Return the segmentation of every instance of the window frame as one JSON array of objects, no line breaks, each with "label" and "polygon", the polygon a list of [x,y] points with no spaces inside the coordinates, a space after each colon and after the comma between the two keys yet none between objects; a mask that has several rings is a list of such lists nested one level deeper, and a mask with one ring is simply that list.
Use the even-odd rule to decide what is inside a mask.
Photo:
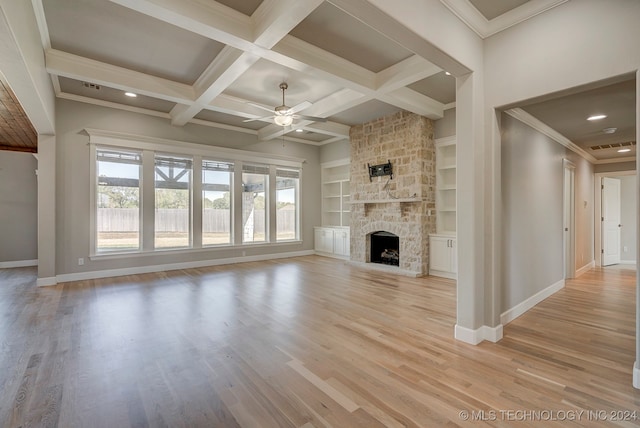
[{"label": "window frame", "polygon": [[[91,255],[102,255],[127,254],[138,253],[142,251],[143,245],[143,192],[143,154],[142,150],[132,148],[118,147],[109,147],[105,146],[97,147],[92,146],[92,162],[90,163],[91,185],[91,189],[90,204],[92,211],[90,219],[90,228],[91,226],[90,241]],[[138,248],[133,249],[113,250],[98,250],[98,232],[97,222],[99,205],[98,196],[99,193],[98,188],[99,184],[98,173],[98,150],[126,152],[140,156],[139,171],[139,177],[138,226]]]},{"label": "window frame", "polygon": [[[227,250],[231,248],[243,248],[298,244],[303,243],[301,230],[297,240],[276,241],[275,218],[274,214],[276,198],[272,194],[275,190],[275,172],[277,168],[300,170],[299,187],[299,196],[302,191],[303,165],[305,159],[266,153],[253,152],[222,147],[88,128],[84,129],[89,136],[90,158],[90,205],[93,211],[90,216],[90,259],[124,258],[132,255],[147,256],[160,254]],[[140,228],[141,241],[140,250],[106,253],[96,251],[97,187],[97,171],[96,156],[97,150],[102,149],[142,152]],[[169,248],[155,249],[153,245],[155,234],[155,201],[152,194],[155,190],[155,168],[149,173],[149,163],[156,165],[153,158],[150,162],[148,156],[154,157],[156,153],[192,158],[191,183],[191,247]],[[231,219],[231,244],[213,245],[202,246],[202,160],[226,161],[234,164],[231,187],[232,210]],[[238,218],[241,213],[241,198],[236,197],[242,183],[241,176],[243,163],[269,166],[267,204],[265,208],[266,214],[270,219],[266,221],[266,241],[242,243],[242,237],[241,222]],[[298,200],[298,217],[301,218],[302,204]],[[151,180],[152,186],[146,183]]]},{"label": "window frame", "polygon": [[[279,243],[299,241],[301,230],[300,224],[301,220],[300,212],[301,208],[300,197],[302,169],[300,168],[284,167],[276,166],[275,171],[275,183],[274,185],[275,189],[274,193],[275,215],[275,219],[274,240]],[[277,226],[278,212],[277,204],[278,202],[277,191],[278,193],[277,183],[278,177],[285,177],[285,175],[278,175],[278,171],[296,171],[296,177],[289,177],[297,180],[296,186],[294,190],[295,213],[294,220],[295,221],[294,232],[295,236],[291,239],[278,239],[278,230]]]}]

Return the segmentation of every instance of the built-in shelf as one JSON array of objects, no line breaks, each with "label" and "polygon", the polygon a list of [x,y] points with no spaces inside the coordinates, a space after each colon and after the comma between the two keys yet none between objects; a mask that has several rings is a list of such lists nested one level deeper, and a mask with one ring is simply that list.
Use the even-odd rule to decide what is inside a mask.
[{"label": "built-in shelf", "polygon": [[322,188],[322,226],[331,227],[350,227],[350,163],[348,159],[339,161],[326,163],[321,165]]},{"label": "built-in shelf", "polygon": [[456,169],[456,136],[439,139],[435,141],[436,171],[436,229],[437,233],[451,236],[456,234],[456,200],[457,192]]}]

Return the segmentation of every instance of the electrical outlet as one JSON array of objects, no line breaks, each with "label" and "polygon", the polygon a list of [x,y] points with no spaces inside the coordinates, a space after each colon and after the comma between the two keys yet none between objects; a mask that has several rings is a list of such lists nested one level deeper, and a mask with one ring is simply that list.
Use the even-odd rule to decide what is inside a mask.
[{"label": "electrical outlet", "polygon": [[84,258],[79,258],[78,261],[78,265],[82,266],[83,264],[84,266]]},{"label": "electrical outlet", "polygon": [[623,247],[623,252],[626,252],[624,253],[628,252],[628,247],[626,246]]}]

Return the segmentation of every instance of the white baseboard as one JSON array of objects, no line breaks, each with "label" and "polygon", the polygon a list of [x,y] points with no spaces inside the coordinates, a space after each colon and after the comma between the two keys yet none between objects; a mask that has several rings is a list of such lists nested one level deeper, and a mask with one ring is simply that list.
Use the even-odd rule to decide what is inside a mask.
[{"label": "white baseboard", "polygon": [[636,260],[621,260],[619,264],[626,265],[636,265]]},{"label": "white baseboard", "polygon": [[502,324],[495,327],[483,326],[475,330],[470,329],[456,324],[454,335],[455,339],[474,345],[477,345],[483,341],[487,340],[495,343],[502,339],[503,335],[503,328]]},{"label": "white baseboard", "polygon": [[94,279],[148,273],[213,266],[240,263],[245,262],[260,261],[303,256],[311,255],[315,254],[313,250],[281,253],[239,257],[221,259],[207,260],[167,264],[105,270],[66,274],[57,275],[55,279],[58,283],[63,282],[77,281]]},{"label": "white baseboard", "polygon": [[0,269],[11,268],[38,266],[38,261],[37,259],[35,260],[28,260],[16,261],[4,262],[0,262]]},{"label": "white baseboard", "polygon": [[577,270],[576,269],[575,276],[576,278],[580,277],[583,274],[590,270],[596,266],[596,264],[595,260],[592,260],[591,262],[582,267]]},{"label": "white baseboard", "polygon": [[37,278],[36,284],[38,287],[45,286],[49,286],[56,285],[57,281],[56,277],[48,277],[46,278]]},{"label": "white baseboard", "polygon": [[640,367],[637,360],[634,364],[633,371],[633,387],[637,389],[640,389]]},{"label": "white baseboard", "polygon": [[545,299],[565,287],[565,280],[563,279],[542,290],[510,309],[501,314],[500,319],[502,325],[507,324],[526,312]]}]

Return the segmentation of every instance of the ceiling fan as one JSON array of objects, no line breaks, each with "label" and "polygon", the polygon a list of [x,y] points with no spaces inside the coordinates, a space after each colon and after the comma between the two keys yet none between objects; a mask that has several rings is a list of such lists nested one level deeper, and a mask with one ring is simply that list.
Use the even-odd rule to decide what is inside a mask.
[{"label": "ceiling fan", "polygon": [[298,112],[312,105],[309,101],[304,101],[293,107],[288,107],[285,103],[285,92],[289,85],[285,82],[283,82],[278,86],[282,91],[282,105],[276,107],[272,110],[258,104],[248,103],[253,106],[274,113],[270,116],[245,120],[242,122],[247,122],[259,120],[272,119],[275,125],[286,127],[291,125],[294,119],[308,120],[318,122],[326,122],[325,118],[301,115],[295,114]]}]

